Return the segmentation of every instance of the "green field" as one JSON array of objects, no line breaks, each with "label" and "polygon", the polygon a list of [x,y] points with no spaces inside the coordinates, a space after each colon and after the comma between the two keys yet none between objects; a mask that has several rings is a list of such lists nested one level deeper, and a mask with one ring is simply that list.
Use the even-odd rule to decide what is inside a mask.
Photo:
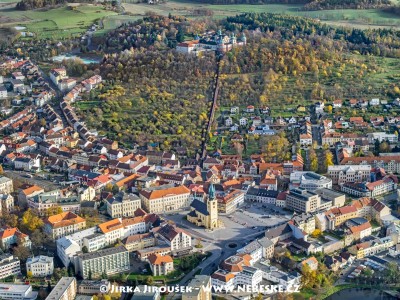
[{"label": "green field", "polygon": [[361,28],[400,27],[400,18],[391,14],[386,13],[378,9],[357,10],[353,9],[316,11],[300,11],[301,5],[285,4],[244,5],[220,5],[202,4],[198,2],[193,2],[185,0],[175,0],[154,6],[150,6],[146,4],[138,4],[124,3],[125,10],[133,14],[142,15],[149,11],[159,14],[168,15],[169,13],[193,17],[192,8],[205,8],[214,11],[214,18],[219,19],[228,16],[234,15],[245,12],[265,12],[300,16],[318,19],[333,25],[345,26],[349,26]]},{"label": "green field", "polygon": [[7,18],[10,24],[23,26],[27,28],[26,30],[32,32],[39,38],[60,38],[74,36],[86,31],[90,25],[106,16],[116,15],[116,13],[105,10],[102,6],[88,5],[83,5],[81,6],[67,6],[46,11],[42,10],[26,11],[19,11],[12,8],[0,9],[0,22],[3,18]]}]

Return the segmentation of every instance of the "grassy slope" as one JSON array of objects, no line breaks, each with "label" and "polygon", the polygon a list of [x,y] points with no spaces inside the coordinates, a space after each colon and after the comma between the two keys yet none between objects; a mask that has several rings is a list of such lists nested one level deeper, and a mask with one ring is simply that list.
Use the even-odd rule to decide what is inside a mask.
[{"label": "grassy slope", "polygon": [[[114,15],[116,13],[104,10],[101,6],[83,5],[75,8],[75,10],[71,10],[67,7],[63,7],[44,11],[37,10],[33,11],[18,11],[14,9],[0,10],[0,18],[4,16],[13,19],[16,23],[27,27],[27,30],[35,33],[40,37],[66,37],[84,32],[95,21],[109,15]],[[22,22],[18,22],[19,19]]]}]

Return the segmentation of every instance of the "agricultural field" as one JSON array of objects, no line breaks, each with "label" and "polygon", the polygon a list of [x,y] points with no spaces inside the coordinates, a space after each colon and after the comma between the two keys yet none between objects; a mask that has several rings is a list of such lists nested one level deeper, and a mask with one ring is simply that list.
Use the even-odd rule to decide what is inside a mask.
[{"label": "agricultural field", "polygon": [[285,4],[244,5],[220,5],[202,4],[198,2],[193,2],[185,0],[175,0],[154,6],[150,6],[146,4],[123,3],[125,10],[130,13],[138,15],[142,15],[149,11],[163,15],[173,14],[184,15],[189,17],[193,17],[192,10],[196,8],[210,9],[214,12],[213,18],[220,19],[229,16],[245,12],[255,12],[257,13],[264,12],[293,15],[318,19],[329,24],[339,26],[349,26],[363,29],[368,28],[385,28],[396,27],[400,28],[400,17],[382,11],[378,9],[357,10],[353,9],[314,11],[300,11],[301,5]]},{"label": "agricultural field", "polygon": [[26,27],[26,31],[33,32],[38,38],[64,38],[78,35],[86,31],[88,27],[98,20],[111,15],[116,15],[116,13],[106,10],[101,6],[89,5],[72,6],[68,6],[47,10],[18,11],[11,6],[0,8],[0,22],[3,27],[8,26],[21,26]]}]

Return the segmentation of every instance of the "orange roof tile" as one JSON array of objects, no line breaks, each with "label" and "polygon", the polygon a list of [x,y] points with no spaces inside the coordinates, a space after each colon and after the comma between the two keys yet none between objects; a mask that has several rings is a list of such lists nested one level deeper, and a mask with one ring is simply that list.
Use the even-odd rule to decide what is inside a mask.
[{"label": "orange roof tile", "polygon": [[152,254],[148,256],[148,260],[150,264],[155,265],[160,265],[168,263],[172,263],[173,261],[172,257],[168,255],[163,256],[158,254]]},{"label": "orange roof tile", "polygon": [[123,228],[123,225],[119,219],[115,219],[108,221],[98,225],[99,229],[104,233],[107,233],[118,229]]},{"label": "orange roof tile", "polygon": [[151,200],[158,199],[167,196],[173,195],[190,194],[190,190],[185,186],[179,186],[175,187],[165,189],[149,191],[147,190],[143,190],[139,193],[148,199]]},{"label": "orange roof tile", "polygon": [[83,218],[71,212],[64,212],[59,214],[51,216],[45,219],[44,222],[48,224],[53,228],[58,228],[86,222]]}]

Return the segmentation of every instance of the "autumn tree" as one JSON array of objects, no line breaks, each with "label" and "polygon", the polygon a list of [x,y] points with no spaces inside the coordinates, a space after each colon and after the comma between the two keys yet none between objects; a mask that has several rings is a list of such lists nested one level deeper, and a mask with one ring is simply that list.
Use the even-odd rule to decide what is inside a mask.
[{"label": "autumn tree", "polygon": [[42,220],[37,216],[35,215],[31,209],[27,209],[29,210],[25,211],[22,217],[22,222],[21,222],[24,228],[25,228],[29,231],[32,232],[37,229],[42,227],[44,224]]},{"label": "autumn tree", "polygon": [[311,171],[316,172],[318,169],[319,164],[317,155],[314,149],[310,149],[309,152],[310,170]]},{"label": "autumn tree", "polygon": [[47,217],[55,215],[60,214],[63,212],[62,208],[59,206],[54,206],[49,208],[48,208],[45,213]]}]

